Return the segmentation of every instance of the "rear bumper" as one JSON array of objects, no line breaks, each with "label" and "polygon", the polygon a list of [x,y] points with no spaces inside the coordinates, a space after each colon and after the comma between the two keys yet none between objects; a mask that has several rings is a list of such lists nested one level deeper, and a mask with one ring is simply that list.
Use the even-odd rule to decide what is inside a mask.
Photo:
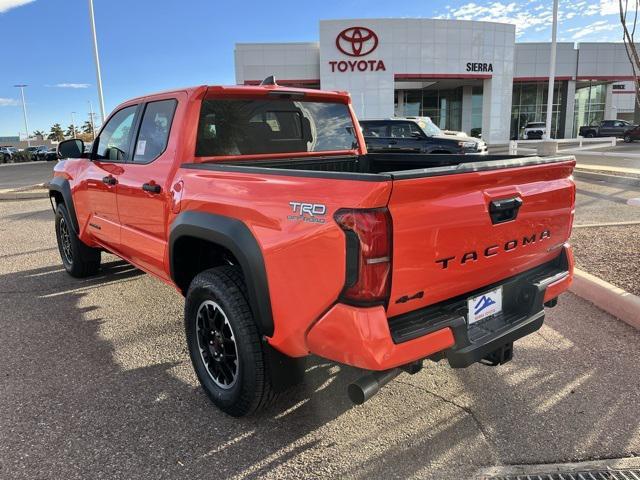
[{"label": "rear bumper", "polygon": [[544,304],[569,288],[573,273],[573,258],[570,246],[565,245],[559,257],[554,261],[510,278],[499,284],[503,286],[504,311],[501,315],[481,321],[469,328],[466,321],[466,299],[496,286],[490,285],[439,304],[401,316],[388,319],[383,307],[361,308],[337,303],[309,330],[306,343],[312,353],[342,363],[370,370],[386,370],[439,354],[445,356],[453,368],[463,368],[481,360],[492,352],[539,329],[545,320]]}]

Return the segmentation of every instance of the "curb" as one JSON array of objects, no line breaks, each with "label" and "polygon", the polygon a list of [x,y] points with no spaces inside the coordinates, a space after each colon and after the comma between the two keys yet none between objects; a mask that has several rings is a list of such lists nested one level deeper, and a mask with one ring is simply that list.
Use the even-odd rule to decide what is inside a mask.
[{"label": "curb", "polygon": [[0,193],[0,201],[13,200],[25,200],[34,199],[49,198],[49,193],[47,189],[43,191],[33,192],[8,192]]},{"label": "curb", "polygon": [[630,293],[580,269],[575,268],[573,282],[570,288],[570,291],[580,297],[592,303],[599,308],[637,329],[640,329],[640,297]]},{"label": "curb", "polygon": [[30,186],[10,189],[0,190],[0,201],[7,200],[21,200],[45,198],[49,198],[49,191],[47,185],[49,183],[43,183]]},{"label": "curb", "polygon": [[591,180],[604,181],[608,183],[615,183],[628,185],[635,186],[640,186],[640,178],[630,177],[625,176],[591,172],[579,170],[578,166],[574,171],[574,177],[587,180]]}]

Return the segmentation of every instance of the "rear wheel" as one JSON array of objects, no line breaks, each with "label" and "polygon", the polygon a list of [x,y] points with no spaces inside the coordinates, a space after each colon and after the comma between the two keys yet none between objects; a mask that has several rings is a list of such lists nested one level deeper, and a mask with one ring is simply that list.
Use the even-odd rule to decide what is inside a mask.
[{"label": "rear wheel", "polygon": [[587,138],[594,138],[595,136],[594,132],[587,132],[585,136]]},{"label": "rear wheel", "polygon": [[101,258],[101,253],[99,249],[92,248],[83,243],[76,234],[73,228],[68,211],[64,204],[59,204],[56,208],[55,224],[58,247],[62,262],[65,269],[70,275],[79,278],[89,276],[94,274],[99,270]]},{"label": "rear wheel", "polygon": [[4,154],[2,158],[2,163],[8,163],[10,160],[10,156],[8,154]]},{"label": "rear wheel", "polygon": [[187,294],[185,306],[185,328],[189,352],[195,372],[205,392],[216,406],[229,415],[241,417],[267,406],[275,397],[260,335],[247,300],[245,284],[240,270],[235,266],[222,266],[202,272],[194,278]]}]

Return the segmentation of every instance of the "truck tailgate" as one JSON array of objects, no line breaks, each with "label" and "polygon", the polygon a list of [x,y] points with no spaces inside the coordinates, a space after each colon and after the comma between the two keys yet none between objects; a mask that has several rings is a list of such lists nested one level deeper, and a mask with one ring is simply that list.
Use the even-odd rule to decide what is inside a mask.
[{"label": "truck tailgate", "polygon": [[464,294],[495,283],[551,260],[560,254],[560,247],[569,239],[574,213],[575,185],[571,177],[575,160],[564,156],[557,161],[514,167],[432,176],[425,171],[425,176],[398,175],[394,178],[389,207],[393,222],[393,273],[388,315],[395,316]]}]

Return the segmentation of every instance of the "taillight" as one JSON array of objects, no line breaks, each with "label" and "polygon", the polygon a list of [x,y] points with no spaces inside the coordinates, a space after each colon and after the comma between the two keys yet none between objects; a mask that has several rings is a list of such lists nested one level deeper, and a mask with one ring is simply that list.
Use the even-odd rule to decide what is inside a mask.
[{"label": "taillight", "polygon": [[390,214],[387,208],[378,208],[374,209],[342,209],[336,212],[334,217],[339,226],[344,230],[346,239],[346,272],[345,287],[342,293],[342,298],[355,303],[364,304],[384,303],[389,298],[391,278],[392,234],[392,224]]}]

